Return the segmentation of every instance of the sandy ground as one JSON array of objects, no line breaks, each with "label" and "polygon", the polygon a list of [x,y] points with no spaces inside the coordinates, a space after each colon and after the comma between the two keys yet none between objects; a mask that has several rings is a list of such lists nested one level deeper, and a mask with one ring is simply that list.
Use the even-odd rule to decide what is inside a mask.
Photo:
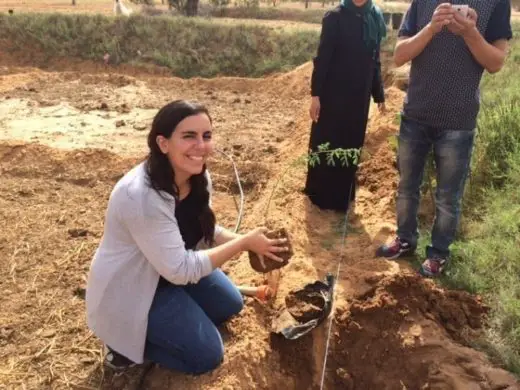
[{"label": "sandy ground", "polygon": [[[284,309],[287,293],[335,271],[339,260],[342,264],[336,291],[330,346],[324,384],[326,389],[520,389],[513,376],[492,365],[484,355],[468,347],[470,340],[479,334],[486,309],[477,297],[438,289],[433,283],[419,279],[405,262],[390,262],[374,258],[374,248],[394,234],[395,156],[388,140],[396,133],[395,115],[402,103],[403,93],[390,85],[387,90],[387,114],[372,113],[359,179],[360,189],[350,217],[346,247],[341,246],[342,215],[318,210],[301,194],[306,170],[299,165],[287,171],[270,204],[268,216],[264,210],[281,173],[307,150],[309,123],[307,112],[310,63],[288,73],[257,80],[234,78],[184,80],[117,69],[106,69],[90,63],[61,64],[59,71],[49,72],[17,64],[4,53],[0,55],[0,219],[5,227],[0,234],[0,388],[14,389],[111,388],[111,376],[102,372],[102,343],[85,327],[85,306],[81,297],[92,255],[103,232],[103,219],[108,196],[115,182],[146,154],[146,136],[153,114],[165,103],[177,98],[197,99],[208,105],[215,120],[215,144],[235,159],[246,194],[242,232],[261,224],[287,228],[296,254],[280,272],[278,297],[268,304],[247,297],[244,311],[221,328],[226,348],[225,363],[212,373],[193,378],[156,367],[146,375],[144,389],[317,389],[322,374],[327,328],[326,323],[302,338],[291,342],[271,332],[274,318]],[[225,157],[216,153],[210,165],[215,187],[214,205],[219,222],[232,229],[237,218],[234,203],[238,196],[231,165]],[[224,269],[237,284],[264,284],[264,276],[252,270],[246,254],[232,260]]]}]

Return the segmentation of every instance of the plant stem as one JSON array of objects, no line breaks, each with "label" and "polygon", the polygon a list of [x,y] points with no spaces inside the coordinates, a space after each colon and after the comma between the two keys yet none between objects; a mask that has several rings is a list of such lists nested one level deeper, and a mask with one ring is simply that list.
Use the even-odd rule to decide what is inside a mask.
[{"label": "plant stem", "polygon": [[[313,167],[316,164],[320,164],[321,162],[319,157],[321,153],[326,155],[326,163],[330,166],[335,166],[334,157],[338,158],[343,166],[348,166],[350,162],[354,165],[357,165],[361,151],[361,149],[342,149],[344,148],[329,149],[329,142],[318,146],[318,151],[308,153],[297,158],[286,167],[275,183],[267,202],[264,213],[264,223],[266,223],[271,202],[272,199],[276,190],[286,174],[295,166],[304,163]],[[349,156],[352,161],[349,161]]]}]

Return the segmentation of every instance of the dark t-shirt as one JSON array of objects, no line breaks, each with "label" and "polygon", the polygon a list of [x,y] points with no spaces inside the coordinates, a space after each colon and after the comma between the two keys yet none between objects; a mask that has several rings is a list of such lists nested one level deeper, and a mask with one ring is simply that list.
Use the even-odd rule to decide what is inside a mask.
[{"label": "dark t-shirt", "polygon": [[[175,211],[175,216],[179,225],[179,229],[187,250],[194,249],[198,243],[203,237],[202,229],[199,221],[200,207],[193,195],[192,197],[193,192],[190,192],[186,198],[176,204]],[[159,282],[159,286],[164,286],[170,284],[168,281],[161,276]]]},{"label": "dark t-shirt", "polygon": [[[421,54],[412,60],[409,85],[403,111],[404,115],[426,125],[437,128],[455,130],[471,130],[475,128],[480,105],[480,95],[479,86],[484,69],[474,58],[462,37],[444,29],[434,37]],[[512,39],[511,22],[511,6],[509,0],[454,0],[452,4],[467,4],[478,13],[477,29],[489,43],[502,39]],[[405,16],[398,34],[401,37],[412,37],[429,23],[439,2],[430,0],[413,0]]]},{"label": "dark t-shirt", "polygon": [[[490,43],[500,39],[512,39],[512,31],[510,21],[511,13],[511,9],[509,0],[500,0],[496,5],[492,12],[487,24],[484,35],[484,38]],[[418,1],[414,0],[411,5],[404,19],[399,32],[399,36],[406,36],[410,37],[419,32],[417,25],[417,13]]]},{"label": "dark t-shirt", "polygon": [[202,229],[199,221],[199,217],[201,209],[199,204],[197,204],[196,199],[192,196],[193,192],[190,192],[186,198],[176,204],[175,214],[183,240],[184,240],[186,249],[194,249],[198,243],[203,237]]}]

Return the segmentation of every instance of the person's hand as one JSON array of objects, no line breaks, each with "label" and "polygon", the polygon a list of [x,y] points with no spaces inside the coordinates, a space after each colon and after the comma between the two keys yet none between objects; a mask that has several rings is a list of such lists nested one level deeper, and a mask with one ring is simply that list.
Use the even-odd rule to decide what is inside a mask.
[{"label": "person's hand", "polygon": [[263,267],[265,268],[264,258],[266,257],[278,262],[283,262],[283,259],[277,256],[276,253],[286,252],[290,249],[282,245],[287,244],[287,239],[283,238],[279,239],[270,239],[265,236],[268,230],[264,227],[260,227],[248,232],[245,236],[247,250],[254,252],[257,254]]},{"label": "person's hand", "polygon": [[476,31],[476,24],[478,17],[477,12],[473,9],[469,7],[468,12],[466,17],[455,11],[454,17],[451,23],[447,27],[449,31],[457,35],[464,37]]},{"label": "person's hand", "polygon": [[444,26],[448,26],[454,18],[454,13],[456,12],[452,7],[451,3],[441,3],[435,10],[432,16],[430,23],[429,22],[428,27],[434,35],[440,32]]},{"label": "person's hand", "polygon": [[384,102],[380,103],[377,103],[378,110],[380,114],[384,114],[386,111],[386,106]]},{"label": "person's hand", "polygon": [[311,118],[313,122],[317,122],[319,118],[321,105],[320,107],[320,98],[317,96],[313,96],[311,99],[311,103],[309,111],[310,115]]}]

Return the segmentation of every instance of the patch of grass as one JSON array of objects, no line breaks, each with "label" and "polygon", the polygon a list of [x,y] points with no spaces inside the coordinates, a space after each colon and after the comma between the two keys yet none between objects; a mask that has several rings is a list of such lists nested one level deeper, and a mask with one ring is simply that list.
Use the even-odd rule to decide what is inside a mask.
[{"label": "patch of grass", "polygon": [[[508,85],[504,86],[488,84],[490,95],[496,95],[491,99],[487,95],[483,103],[483,109],[479,119],[477,139],[473,164],[473,176],[476,183],[484,188],[489,187],[489,185],[501,187],[508,181],[508,177],[511,167],[519,163],[518,158],[520,151],[520,79],[510,71],[507,75],[502,76],[502,80],[498,79],[498,85],[506,77]],[[520,60],[510,62],[517,67],[516,73],[520,68]]]},{"label": "patch of grass", "polygon": [[319,31],[276,31],[265,26],[243,25],[232,26],[195,18],[135,15],[129,18],[118,18],[99,15],[67,14],[18,14],[12,15],[0,15],[0,29],[3,41],[11,51],[39,50],[49,57],[70,57],[90,60],[101,61],[106,53],[110,54],[110,62],[114,64],[128,63],[141,64],[151,63],[171,69],[173,74],[180,77],[190,77],[239,76],[256,77],[279,71],[287,71],[310,60],[315,53],[319,37]]},{"label": "patch of grass", "polygon": [[228,7],[224,8],[217,8],[211,11],[211,16],[238,19],[248,19],[271,20],[283,20],[307,23],[321,23],[324,13],[331,7],[317,9],[305,10],[285,8],[249,7]]},{"label": "patch of grass", "polygon": [[243,19],[276,20],[280,20],[310,23],[321,24],[324,13],[332,7],[328,6],[324,8],[304,10],[287,8],[259,7],[242,7],[217,8],[213,10],[211,14],[214,17],[221,17]]},{"label": "patch of grass", "polygon": [[454,245],[452,265],[444,281],[449,287],[463,288],[471,292],[483,295],[492,309],[487,336],[487,340],[482,340],[481,345],[499,357],[506,367],[520,376],[520,209],[520,192],[518,188],[520,184],[520,165],[517,165],[515,175],[509,175],[507,184],[501,190],[487,189],[485,197],[487,206],[481,221],[469,222],[468,231],[465,237]]},{"label": "patch of grass", "polygon": [[[520,189],[520,91],[520,41],[517,37],[513,42],[508,60],[503,70],[495,75],[485,74],[482,85],[482,105],[478,123],[478,129],[472,164],[472,179],[463,202],[464,208],[463,234],[452,247],[452,262],[441,282],[449,287],[463,289],[483,296],[491,311],[486,337],[478,341],[477,345],[513,373],[520,376]],[[430,241],[426,233],[420,240],[419,254],[424,254],[424,248]],[[514,35],[520,34],[520,24],[514,23]]]}]

